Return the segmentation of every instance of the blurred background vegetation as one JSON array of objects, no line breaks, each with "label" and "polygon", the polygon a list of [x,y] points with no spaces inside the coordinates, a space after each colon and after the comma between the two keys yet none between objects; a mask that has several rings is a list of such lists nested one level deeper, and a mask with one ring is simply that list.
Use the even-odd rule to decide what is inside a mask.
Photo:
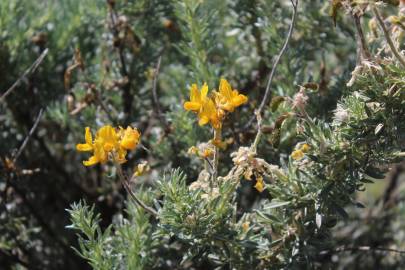
[{"label": "blurred background vegetation", "polygon": [[[200,164],[186,153],[189,148],[210,138],[208,129],[199,128],[192,117],[183,110],[183,103],[188,97],[188,85],[205,81],[214,89],[221,77],[227,78],[233,86],[249,97],[249,103],[229,117],[224,124],[232,141],[224,154],[222,172],[226,172],[231,166],[229,153],[253,141],[256,132],[255,128],[243,129],[261,99],[274,58],[284,41],[290,24],[292,11],[290,1],[276,0],[179,1],[167,0],[2,0],[0,6],[0,93],[4,94],[41,54],[45,55],[38,67],[22,79],[15,89],[0,102],[0,154],[2,163],[0,181],[1,202],[0,209],[0,269],[88,269],[88,265],[71,247],[79,247],[75,233],[65,227],[71,223],[67,210],[73,203],[82,200],[96,207],[103,230],[124,212],[126,193],[102,165],[87,170],[82,164],[83,156],[75,151],[75,145],[83,140],[84,127],[89,126],[94,130],[105,124],[136,126],[142,133],[142,147],[130,154],[124,168],[131,170],[140,162],[147,161],[151,170],[137,181],[145,188],[153,186],[158,176],[171,169],[181,167],[187,174],[187,184],[195,180],[200,169]],[[311,83],[317,85],[318,90],[309,93],[308,114],[330,123],[338,100],[349,91],[346,85],[357,62],[356,35],[353,18],[341,10],[334,20],[331,16],[334,1],[313,0],[299,2],[297,22],[287,50],[280,63],[272,85],[272,95],[293,97],[300,85]],[[387,181],[375,180],[358,196],[365,208],[347,207],[348,217],[332,230],[337,245],[382,246],[395,241],[404,249],[405,231],[405,216],[404,197],[389,206],[380,206],[390,187]],[[384,266],[399,269],[405,262],[404,255],[353,251],[326,255],[319,260],[332,268],[347,269],[380,269]],[[270,136],[260,144],[259,152],[267,161],[276,164],[289,155],[297,141],[295,120],[287,120],[283,125],[283,133],[276,139]],[[244,182],[239,203],[248,210],[263,195],[255,191],[249,183]],[[265,110],[264,124],[268,125],[290,109],[283,105],[276,114]],[[37,119],[38,125],[21,153],[15,157]],[[372,16],[366,14],[362,23],[368,37],[373,33],[367,24]],[[387,1],[387,14],[396,13],[398,3]]]}]

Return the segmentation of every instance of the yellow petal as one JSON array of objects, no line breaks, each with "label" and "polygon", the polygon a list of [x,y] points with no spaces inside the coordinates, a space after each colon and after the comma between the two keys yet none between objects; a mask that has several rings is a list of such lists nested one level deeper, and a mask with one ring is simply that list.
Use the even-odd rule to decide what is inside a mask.
[{"label": "yellow petal", "polygon": [[260,192],[263,192],[264,188],[264,183],[262,178],[258,178],[256,183],[254,187]]},{"label": "yellow petal", "polygon": [[207,97],[208,91],[208,85],[205,83],[204,83],[201,89],[201,100],[205,99]]},{"label": "yellow petal", "polygon": [[300,149],[300,150],[304,152],[304,153],[309,151],[310,150],[310,146],[309,145],[305,143],[305,144],[302,145]]},{"label": "yellow petal", "polygon": [[86,144],[91,145],[92,145],[93,141],[92,143],[92,135],[89,127],[86,127],[85,130],[85,140]]},{"label": "yellow petal", "polygon": [[245,96],[241,94],[238,95],[232,99],[232,102],[235,107],[237,107],[247,102],[248,98]]},{"label": "yellow petal", "polygon": [[140,135],[140,133],[136,130],[138,129],[133,129],[130,127],[126,127],[128,128],[124,131],[123,136],[121,139],[120,146],[125,149],[129,150],[133,150],[137,145],[139,141]]},{"label": "yellow petal", "polygon": [[219,90],[220,94],[224,96],[227,100],[230,100],[231,98],[232,93],[232,89],[230,85],[227,80],[223,79],[221,79],[220,82]]},{"label": "yellow petal", "polygon": [[202,126],[208,123],[209,122],[209,118],[207,116],[203,115],[201,116],[199,116],[199,122],[198,122],[200,126]]},{"label": "yellow petal", "polygon": [[214,152],[210,149],[204,149],[203,154],[202,152],[202,157],[204,158],[208,158],[212,156],[213,156]]},{"label": "yellow petal", "polygon": [[204,103],[202,108],[203,112],[204,113],[210,116],[216,115],[217,113],[217,111],[214,102],[210,99],[207,98]]},{"label": "yellow petal", "polygon": [[91,166],[97,164],[99,161],[97,157],[95,156],[91,156],[87,161],[83,161],[83,164],[86,166]]},{"label": "yellow petal", "polygon": [[94,155],[98,160],[100,163],[104,163],[107,162],[108,158],[108,152],[105,151],[102,143],[100,142],[96,142],[94,148]]},{"label": "yellow petal", "polygon": [[93,149],[92,145],[90,145],[86,143],[87,144],[77,144],[76,146],[76,150],[79,151],[85,152],[86,151],[92,151]]},{"label": "yellow petal", "polygon": [[104,146],[103,145],[105,151],[108,152],[112,151],[114,149],[114,145],[113,144],[108,142],[109,143],[105,143]]},{"label": "yellow petal", "polygon": [[97,133],[97,137],[98,137],[106,143],[110,143],[110,144],[114,145],[118,142],[117,137],[118,137],[116,132],[114,128],[112,126],[106,125],[99,129]]},{"label": "yellow petal", "polygon": [[222,106],[223,108],[223,109],[227,111],[232,112],[234,111],[234,106],[230,103],[226,103]]},{"label": "yellow petal", "polygon": [[196,102],[185,102],[184,105],[184,109],[188,111],[199,111],[201,107],[201,104]]},{"label": "yellow petal", "polygon": [[200,99],[200,94],[198,90],[198,88],[196,84],[192,84],[191,88],[190,89],[190,101],[199,101]]},{"label": "yellow petal", "polygon": [[296,150],[292,152],[291,157],[295,160],[299,160],[303,158],[304,156],[304,152],[300,150]]}]

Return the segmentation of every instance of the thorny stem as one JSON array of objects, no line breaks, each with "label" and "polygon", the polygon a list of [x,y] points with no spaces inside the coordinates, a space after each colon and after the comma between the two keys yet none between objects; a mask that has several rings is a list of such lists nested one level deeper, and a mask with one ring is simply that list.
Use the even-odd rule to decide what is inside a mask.
[{"label": "thorny stem", "polygon": [[398,60],[402,65],[404,68],[405,66],[405,60],[401,54],[398,51],[394,44],[388,31],[380,14],[378,10],[374,5],[372,8],[373,12],[375,15],[379,25],[383,32],[386,40],[392,52]]},{"label": "thorny stem", "polygon": [[155,217],[159,216],[158,215],[157,211],[150,207],[145,204],[142,200],[138,198],[134,192],[132,190],[129,184],[129,182],[127,178],[124,174],[121,166],[114,158],[114,162],[118,175],[123,186],[134,201],[141,207],[146,211],[151,214]]}]

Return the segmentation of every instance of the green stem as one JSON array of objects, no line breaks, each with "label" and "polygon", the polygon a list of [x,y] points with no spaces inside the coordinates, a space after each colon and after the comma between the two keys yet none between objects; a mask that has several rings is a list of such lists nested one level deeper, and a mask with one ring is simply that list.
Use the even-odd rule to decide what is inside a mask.
[{"label": "green stem", "polygon": [[[212,180],[213,182],[217,180],[218,172],[219,154],[219,148],[218,146],[214,144],[215,151],[214,154],[214,158],[213,167],[214,167]],[[212,139],[216,142],[220,142],[221,140],[221,128],[217,128],[219,129],[214,129],[214,139]]]}]

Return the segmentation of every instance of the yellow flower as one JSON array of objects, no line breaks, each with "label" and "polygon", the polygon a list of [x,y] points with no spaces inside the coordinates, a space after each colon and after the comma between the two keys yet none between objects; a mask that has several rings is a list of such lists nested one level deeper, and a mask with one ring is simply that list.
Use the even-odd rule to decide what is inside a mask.
[{"label": "yellow flower", "polygon": [[85,132],[85,144],[77,144],[76,149],[79,151],[93,151],[93,155],[87,160],[82,162],[85,166],[89,166],[94,165],[98,163],[106,163],[110,157],[111,158],[120,163],[126,162],[125,156],[126,156],[128,150],[134,149],[139,141],[139,137],[140,135],[138,131],[129,127],[125,131],[121,128],[119,132],[111,126],[107,125],[100,128],[97,132],[94,141],[89,127],[86,127]]},{"label": "yellow flower", "polygon": [[212,99],[207,98],[203,104],[202,109],[198,115],[199,119],[199,125],[201,126],[210,123],[215,129],[219,129],[221,126],[221,121],[219,117],[218,116],[218,112]]},{"label": "yellow flower", "polygon": [[90,166],[96,164],[100,162],[101,158],[104,154],[104,150],[102,148],[99,141],[97,145],[95,142],[93,143],[92,135],[89,127],[85,127],[85,143],[83,144],[77,144],[76,147],[77,151],[94,151],[94,155],[90,157],[87,161],[83,161],[84,166]]},{"label": "yellow flower", "polygon": [[202,157],[205,158],[209,158],[215,153],[210,149],[208,148],[204,150],[202,154]]},{"label": "yellow flower", "polygon": [[203,104],[207,98],[208,90],[208,86],[205,82],[202,88],[201,89],[201,93],[198,89],[197,85],[193,84],[190,89],[190,101],[185,102],[184,105],[184,109],[188,111],[193,111],[198,113],[202,110]]},{"label": "yellow flower", "polygon": [[263,192],[264,188],[264,182],[262,177],[260,176],[258,177],[257,177],[256,181],[257,181],[254,187],[260,192]]},{"label": "yellow flower", "polygon": [[220,82],[219,88],[219,92],[216,92],[215,100],[218,107],[229,112],[233,112],[235,108],[247,102],[248,98],[244,95],[239,93],[237,90],[233,90],[231,86],[226,79],[221,79]]},{"label": "yellow flower", "polygon": [[291,157],[295,160],[301,160],[310,149],[311,147],[306,143],[304,143],[300,148],[295,150],[291,153]]},{"label": "yellow flower", "polygon": [[310,150],[310,146],[309,145],[305,143],[305,144],[302,145],[300,149],[301,151],[305,153],[309,151]]},{"label": "yellow flower", "polygon": [[118,148],[119,143],[118,139],[119,137],[115,129],[111,126],[107,125],[102,127],[98,130],[96,135],[95,142],[96,146],[98,143],[98,147],[102,147],[104,151],[109,152],[113,150],[114,148]]},{"label": "yellow flower", "polygon": [[76,148],[78,152],[79,151],[91,151],[93,150],[93,146],[92,135],[89,127],[86,127],[85,130],[85,144],[77,144]]},{"label": "yellow flower", "polygon": [[120,135],[121,139],[120,144],[121,147],[128,150],[132,150],[135,149],[135,148],[139,142],[140,134],[136,128],[134,130],[133,128],[128,126],[127,129],[120,128]]},{"label": "yellow flower", "polygon": [[213,127],[217,129],[221,127],[221,122],[214,102],[211,98],[207,97],[208,91],[208,86],[205,82],[200,92],[198,89],[197,85],[193,84],[190,89],[190,101],[184,102],[184,109],[188,111],[192,111],[198,114],[199,122],[198,122],[200,126],[210,123]]},{"label": "yellow flower", "polygon": [[291,157],[295,160],[299,160],[303,158],[304,157],[304,153],[301,149],[297,149],[299,150],[296,150],[291,153]]}]

